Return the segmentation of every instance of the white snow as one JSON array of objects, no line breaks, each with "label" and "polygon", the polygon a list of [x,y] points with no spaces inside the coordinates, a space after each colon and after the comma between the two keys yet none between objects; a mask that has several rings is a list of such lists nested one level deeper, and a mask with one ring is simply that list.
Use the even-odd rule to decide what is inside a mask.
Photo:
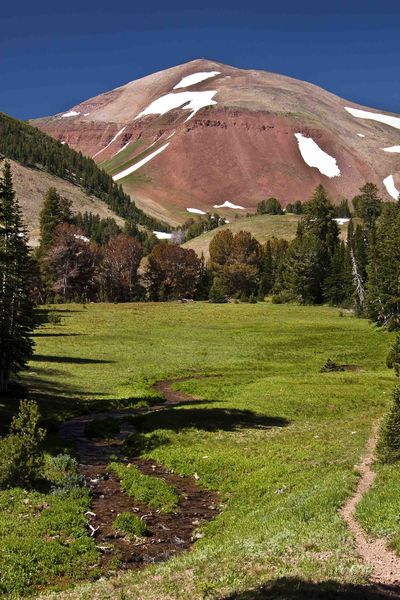
[{"label": "white snow", "polygon": [[400,153],[400,144],[399,146],[394,146],[381,149],[386,152],[395,153]]},{"label": "white snow", "polygon": [[72,110],[62,115],[62,118],[69,117],[77,116],[81,113]]},{"label": "white snow", "polygon": [[74,234],[74,238],[85,242],[86,243],[90,242],[89,238],[85,237],[87,236],[76,234]]},{"label": "white snow", "polygon": [[91,114],[89,113],[84,113],[83,116],[88,116]]},{"label": "white snow", "polygon": [[119,136],[123,133],[126,128],[126,126],[125,126],[120,130],[119,130],[108,144],[103,148],[96,153],[94,154],[92,158],[94,158],[107,149]]},{"label": "white snow", "polygon": [[351,220],[348,218],[334,218],[333,220],[337,222],[338,225],[343,225],[349,222]]},{"label": "white snow", "polygon": [[353,116],[361,119],[374,120],[386,124],[395,128],[400,129],[400,118],[398,117],[376,113],[348,107],[343,107]]},{"label": "white snow", "polygon": [[398,200],[400,193],[400,192],[395,186],[393,175],[390,175],[384,179],[383,182],[389,194],[396,200]]},{"label": "white snow", "polygon": [[209,72],[200,72],[192,74],[182,78],[180,82],[176,85],[175,85],[173,89],[184,88],[189,87],[210,78],[220,74],[220,71],[211,71]]},{"label": "white snow", "polygon": [[130,144],[132,140],[130,139],[125,145],[118,150],[114,156],[115,156],[121,152],[130,145]]},{"label": "white snow", "polygon": [[190,213],[202,215],[204,215],[207,213],[202,210],[194,208],[187,208],[186,210]]},{"label": "white snow", "polygon": [[173,234],[171,233],[155,231],[153,231],[153,233],[157,238],[158,239],[162,240],[165,239],[171,239],[173,236]]},{"label": "white snow", "polygon": [[365,135],[361,133],[357,133],[357,136],[361,138],[365,138]]},{"label": "white snow", "polygon": [[312,138],[308,138],[300,133],[296,133],[295,136],[298,142],[300,152],[305,163],[311,167],[315,167],[323,174],[330,178],[342,175],[337,164],[336,159],[325,152],[320,148]]},{"label": "white snow", "polygon": [[166,138],[167,140],[170,139],[172,136],[173,138],[173,136],[176,132],[176,130],[175,130]]},{"label": "white snow", "polygon": [[245,208],[243,206],[237,205],[234,204],[229,201],[225,201],[223,204],[219,205],[214,205],[214,208],[229,208],[234,209],[245,210]]},{"label": "white snow", "polygon": [[117,181],[125,177],[135,171],[148,162],[164,150],[169,146],[169,142],[168,142],[143,159],[136,163],[119,173],[113,176],[113,181]]},{"label": "white snow", "polygon": [[172,110],[180,107],[184,110],[191,110],[192,112],[186,120],[185,122],[192,118],[199,109],[218,103],[213,98],[217,91],[188,92],[170,93],[163,96],[152,102],[151,104],[135,117],[135,120],[143,116],[155,114],[159,115],[163,115]]},{"label": "white snow", "polygon": [[64,145],[67,143],[65,141],[61,141],[61,144]]}]

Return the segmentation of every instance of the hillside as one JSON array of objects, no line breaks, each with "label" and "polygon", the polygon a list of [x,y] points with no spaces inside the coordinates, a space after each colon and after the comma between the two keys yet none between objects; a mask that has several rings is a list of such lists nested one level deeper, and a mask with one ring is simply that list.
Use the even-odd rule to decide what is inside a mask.
[{"label": "hillside", "polygon": [[[229,229],[235,234],[241,230],[250,232],[260,243],[264,244],[270,238],[275,237],[290,240],[294,239],[296,232],[297,224],[301,217],[294,214],[286,214],[284,215],[257,215],[233,220],[227,224],[205,233],[183,244],[183,248],[193,248],[200,257],[202,253],[206,259],[209,257],[209,245],[216,233],[222,230]],[[347,223],[339,225],[342,237],[346,237]]]},{"label": "hillside", "polygon": [[182,223],[188,215],[188,209],[209,212],[216,206],[221,214],[229,218],[235,212],[253,212],[261,199],[271,195],[278,197],[284,205],[290,202],[309,199],[317,184],[323,183],[334,201],[354,196],[366,181],[376,182],[385,200],[397,198],[400,187],[400,166],[398,141],[400,117],[360,106],[336,96],[312,84],[269,72],[239,69],[209,60],[195,60],[140,79],[80,103],[66,112],[33,121],[35,126],[91,157],[105,168],[142,209],[173,224]]},{"label": "hillside", "polygon": [[102,200],[93,195],[89,195],[80,187],[66,180],[41,170],[23,166],[15,161],[11,161],[14,186],[23,213],[29,236],[30,245],[36,246],[39,239],[39,215],[41,208],[43,196],[50,187],[55,187],[60,195],[72,202],[71,210],[75,213],[80,213],[88,212],[98,215],[102,218],[113,218],[121,227],[125,221],[113,212]]},{"label": "hillside", "polygon": [[125,218],[152,230],[163,228],[165,224],[159,222],[138,209],[135,204],[112,179],[109,175],[97,166],[95,162],[63,144],[56,141],[48,135],[27,124],[0,113],[0,157],[11,160],[16,191],[23,210],[28,228],[32,237],[31,242],[37,242],[39,213],[43,194],[53,185],[62,195],[72,201],[73,212],[91,212],[102,217],[113,217],[121,224]]}]

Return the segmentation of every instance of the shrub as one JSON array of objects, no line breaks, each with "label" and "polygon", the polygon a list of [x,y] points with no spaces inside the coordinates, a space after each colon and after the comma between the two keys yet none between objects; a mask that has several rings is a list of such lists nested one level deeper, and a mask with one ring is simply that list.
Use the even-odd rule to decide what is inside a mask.
[{"label": "shrub", "polygon": [[128,512],[123,512],[116,517],[113,523],[114,528],[118,531],[129,537],[131,540],[139,537],[143,537],[146,533],[146,526],[145,522],[136,515],[132,513]]},{"label": "shrub", "polygon": [[42,443],[45,436],[45,430],[38,426],[39,418],[39,412],[37,403],[33,401],[25,401],[20,402],[18,414],[12,420],[9,434],[0,440],[0,487],[23,485],[31,483],[42,476],[44,464],[44,456],[42,448]]},{"label": "shrub", "polygon": [[390,350],[386,359],[386,364],[388,368],[393,368],[395,372],[396,376],[400,377],[400,335],[397,334],[396,338]]},{"label": "shrub", "polygon": [[221,279],[215,278],[211,287],[209,295],[209,301],[213,303],[227,303],[227,293],[224,285]]},{"label": "shrub", "polygon": [[393,463],[400,460],[400,386],[395,386],[393,393],[393,403],[391,408],[381,427],[380,435],[377,447],[377,455],[380,462],[387,463]]},{"label": "shrub", "polygon": [[89,422],[85,426],[85,434],[88,438],[95,439],[110,439],[114,437],[120,432],[120,421],[116,419],[110,418],[105,418],[103,419],[95,419]]},{"label": "shrub", "polygon": [[78,464],[76,459],[67,454],[60,454],[55,457],[50,457],[47,459],[46,470],[47,479],[53,482],[53,485],[51,489],[52,494],[59,495],[69,494],[72,491],[85,487],[85,480],[83,476],[78,473]]},{"label": "shrub", "polygon": [[48,323],[52,325],[57,325],[61,324],[62,320],[61,316],[59,313],[55,312],[50,312],[48,316]]}]

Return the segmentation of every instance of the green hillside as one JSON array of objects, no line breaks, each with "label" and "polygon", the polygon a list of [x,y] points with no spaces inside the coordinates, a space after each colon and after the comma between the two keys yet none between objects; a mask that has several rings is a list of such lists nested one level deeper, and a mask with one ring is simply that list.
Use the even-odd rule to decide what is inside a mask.
[{"label": "green hillside", "polygon": [[165,224],[149,216],[135,205],[130,196],[123,192],[122,188],[113,181],[111,176],[97,166],[93,160],[73,150],[66,144],[62,144],[36,128],[28,124],[12,118],[0,112],[0,154],[16,161],[26,167],[30,167],[64,179],[81,188],[89,195],[95,196],[102,201],[117,215],[125,219],[131,220],[150,229],[165,228]]}]

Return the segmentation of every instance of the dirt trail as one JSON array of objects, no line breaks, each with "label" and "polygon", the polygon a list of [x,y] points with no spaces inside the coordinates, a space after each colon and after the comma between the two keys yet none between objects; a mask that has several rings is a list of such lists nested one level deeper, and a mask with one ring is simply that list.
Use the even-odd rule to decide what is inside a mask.
[{"label": "dirt trail", "polygon": [[[150,563],[162,561],[185,549],[189,548],[194,541],[203,535],[197,530],[205,522],[215,517],[219,510],[219,498],[217,494],[201,488],[194,477],[185,477],[177,475],[152,461],[137,457],[128,460],[122,453],[122,445],[127,436],[135,432],[135,428],[131,423],[121,420],[120,433],[111,441],[88,439],[85,434],[85,425],[95,419],[116,418],[159,410],[187,402],[196,402],[191,396],[172,390],[172,384],[179,380],[161,381],[154,385],[155,390],[163,394],[165,401],[145,409],[112,410],[80,416],[62,424],[61,435],[66,441],[75,444],[79,457],[79,472],[84,476],[92,494],[91,510],[87,513],[89,530],[92,534],[101,553],[101,564],[106,569],[115,569],[115,558],[118,558],[119,568],[131,569]],[[164,479],[168,484],[173,485],[179,496],[179,511],[168,514],[162,514],[128,496],[122,491],[118,478],[108,472],[107,464],[115,457],[122,462],[133,464],[146,474]],[[143,539],[131,541],[113,529],[113,522],[118,513],[127,512],[135,513],[146,522],[147,534]]]},{"label": "dirt trail", "polygon": [[367,453],[361,463],[357,468],[361,475],[354,495],[350,498],[342,509],[341,513],[352,532],[355,538],[357,549],[363,559],[372,569],[371,582],[377,586],[395,586],[395,595],[392,597],[400,597],[400,558],[393,552],[387,549],[386,544],[386,540],[379,538],[369,538],[365,533],[355,518],[355,513],[357,506],[363,497],[371,487],[374,481],[376,474],[372,468],[378,437],[378,426],[375,426],[367,444]]}]

